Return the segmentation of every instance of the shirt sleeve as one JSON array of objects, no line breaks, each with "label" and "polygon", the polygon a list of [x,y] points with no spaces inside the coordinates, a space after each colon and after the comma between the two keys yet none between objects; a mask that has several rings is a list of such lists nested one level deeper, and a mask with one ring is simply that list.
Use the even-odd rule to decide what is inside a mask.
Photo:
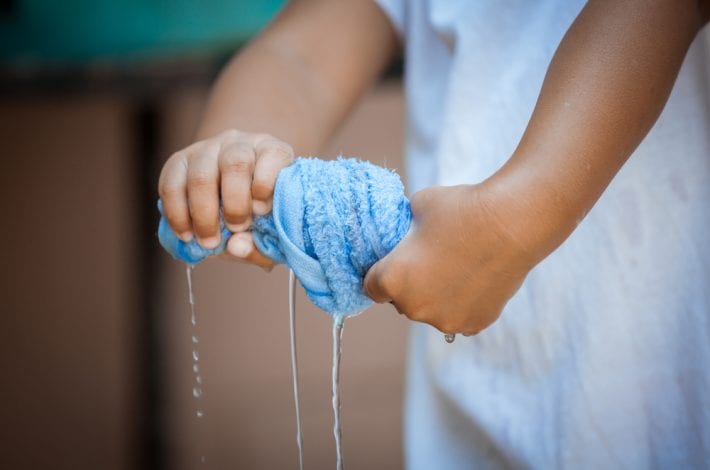
[{"label": "shirt sleeve", "polygon": [[404,38],[405,22],[405,6],[406,0],[374,0],[375,2],[384,12],[400,38]]}]

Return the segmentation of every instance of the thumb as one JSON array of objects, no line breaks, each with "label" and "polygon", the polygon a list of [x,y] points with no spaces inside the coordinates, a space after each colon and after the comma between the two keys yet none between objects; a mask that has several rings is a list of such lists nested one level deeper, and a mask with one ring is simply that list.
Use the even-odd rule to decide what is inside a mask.
[{"label": "thumb", "polygon": [[382,282],[384,276],[383,275],[387,268],[387,264],[384,258],[373,265],[367,272],[363,282],[363,288],[366,294],[373,300],[378,303],[384,303],[389,302],[392,300]]},{"label": "thumb", "polygon": [[238,232],[231,236],[227,244],[227,248],[224,253],[227,257],[259,266],[267,271],[271,271],[275,264],[272,260],[261,253],[255,245],[251,232]]}]

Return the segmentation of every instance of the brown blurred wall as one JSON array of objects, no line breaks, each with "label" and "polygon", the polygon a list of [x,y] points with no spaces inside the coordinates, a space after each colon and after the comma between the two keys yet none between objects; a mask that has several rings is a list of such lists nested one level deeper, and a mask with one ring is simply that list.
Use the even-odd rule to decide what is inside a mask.
[{"label": "brown blurred wall", "polygon": [[131,213],[136,183],[131,180],[130,108],[124,100],[106,96],[17,100],[3,100],[0,110],[0,166],[0,208],[3,221],[1,233],[3,248],[1,322],[0,469],[127,469],[136,464],[137,374],[136,288],[130,276],[137,268],[135,258],[135,220]]},{"label": "brown blurred wall", "polygon": [[[136,274],[141,268],[135,203],[140,190],[136,180],[134,102],[107,94],[64,98],[4,99],[0,107],[0,185],[3,220],[3,286],[0,412],[0,469],[140,469],[142,439],[151,432],[143,429],[143,321]],[[196,401],[192,396],[190,326],[183,266],[161,253],[162,283],[159,287],[157,347],[163,359],[155,378],[163,385],[159,403],[168,468],[295,468],[297,463],[288,342],[287,271],[279,267],[269,274],[248,266],[211,261],[199,266],[194,273],[199,320],[200,350],[205,389],[201,405],[207,417],[195,420]],[[348,468],[401,468],[401,417],[406,323],[389,308],[377,307],[346,323],[342,372],[342,411],[344,455]],[[329,318],[310,304],[299,289],[297,320],[306,468],[333,468],[335,460],[330,395],[331,335]],[[403,98],[398,84],[388,83],[373,89],[323,154],[333,156],[343,151],[401,170]],[[205,90],[189,90],[168,95],[160,104],[161,160],[190,141],[204,102]],[[198,466],[203,454],[208,465]]]}]

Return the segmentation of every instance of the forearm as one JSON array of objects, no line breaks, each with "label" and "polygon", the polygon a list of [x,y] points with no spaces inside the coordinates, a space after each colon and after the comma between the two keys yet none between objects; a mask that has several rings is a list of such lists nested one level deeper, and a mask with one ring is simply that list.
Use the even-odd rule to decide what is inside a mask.
[{"label": "forearm", "polygon": [[290,3],[271,25],[229,63],[214,86],[197,138],[207,138],[225,129],[234,128],[249,132],[267,132],[292,145],[297,154],[312,154],[318,151],[387,62],[396,47],[395,37],[386,19],[373,2],[352,1],[339,2],[304,0]]},{"label": "forearm", "polygon": [[311,78],[304,76],[295,64],[287,61],[268,45],[257,43],[248,46],[231,60],[215,83],[197,134],[198,139],[208,138],[228,129],[237,129],[247,132],[269,133],[292,145],[295,151],[302,154],[314,153],[322,145],[335,121],[333,114],[325,105],[316,105],[315,101],[321,99],[311,82]]},{"label": "forearm", "polygon": [[499,196],[516,199],[515,206],[526,214],[525,233],[512,233],[514,237],[524,239],[538,261],[557,247],[571,232],[591,208],[619,169],[651,128],[664,106],[688,48],[705,20],[697,2],[668,0],[641,1],[590,1],[565,35],[550,65],[535,109],[525,133],[514,155],[489,182]]}]

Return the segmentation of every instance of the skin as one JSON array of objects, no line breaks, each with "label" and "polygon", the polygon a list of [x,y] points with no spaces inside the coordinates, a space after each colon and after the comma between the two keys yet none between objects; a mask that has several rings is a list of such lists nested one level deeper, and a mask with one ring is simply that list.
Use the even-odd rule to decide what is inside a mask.
[{"label": "skin", "polygon": [[[687,50],[698,31],[708,20],[709,2],[682,0],[590,0],[565,35],[550,65],[534,112],[516,151],[499,171],[481,184],[429,188],[412,196],[415,229],[387,256],[371,267],[363,288],[377,302],[392,302],[398,311],[413,320],[429,323],[443,332],[475,334],[494,322],[530,271],[565,240],[592,207],[614,176],[650,129],[665,104]],[[298,154],[315,154],[397,49],[396,38],[385,16],[371,0],[332,2],[325,0],[293,1],[267,30],[230,63],[217,82],[196,143],[170,157],[162,172],[159,190],[170,226],[186,240],[195,235],[204,246],[216,246],[218,205],[221,193],[226,221],[237,232],[228,243],[228,255],[266,268],[273,265],[255,249],[246,228],[251,215],[268,212],[276,174]]]},{"label": "skin", "polygon": [[226,223],[236,234],[229,240],[227,257],[252,263],[270,269],[274,264],[256,250],[247,228],[252,214],[264,214],[270,210],[274,184],[278,171],[292,162],[294,153],[301,155],[315,155],[388,62],[397,49],[396,37],[382,11],[370,0],[335,2],[328,0],[299,0],[289,3],[268,27],[227,65],[215,85],[194,144],[173,154],[165,164],[160,176],[159,191],[170,227],[186,242],[195,236],[204,247],[215,247],[219,241],[218,219],[219,197],[221,193]]}]

